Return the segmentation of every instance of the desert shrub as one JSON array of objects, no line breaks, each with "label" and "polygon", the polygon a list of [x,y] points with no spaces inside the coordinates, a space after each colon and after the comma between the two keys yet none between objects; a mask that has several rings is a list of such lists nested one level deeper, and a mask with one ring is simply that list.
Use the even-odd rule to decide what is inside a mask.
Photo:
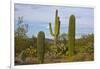
[{"label": "desert shrub", "polygon": [[[36,50],[36,40],[38,40],[34,37],[35,38],[23,38],[15,37],[15,54],[19,55],[17,54],[19,54],[23,51],[21,50],[24,50],[30,47],[31,46],[35,48]],[[15,56],[16,56],[17,55],[15,55]]]},{"label": "desert shrub", "polygon": [[82,36],[82,38],[78,39],[76,39],[75,47],[75,51],[78,53],[93,53],[94,51],[94,38],[93,34],[89,35]]},{"label": "desert shrub", "polygon": [[58,52],[59,56],[64,55],[66,55],[66,53],[68,50],[68,42],[67,44],[68,40],[67,35],[66,33],[62,33],[59,37],[58,41],[59,39],[57,50],[57,54]]},{"label": "desert shrub", "polygon": [[30,47],[24,50],[20,53],[22,61],[23,60],[24,60],[28,57],[36,57],[36,49],[32,48],[34,47]]},{"label": "desert shrub", "polygon": [[91,55],[87,53],[79,53],[75,55],[70,57],[68,55],[66,58],[68,62],[69,62],[82,61],[90,61],[94,60],[94,58],[93,54]]},{"label": "desert shrub", "polygon": [[76,39],[75,44],[75,52],[76,54],[71,57],[67,56],[67,59],[66,57],[67,61],[89,61],[94,60],[94,35],[92,34],[88,34],[90,35],[85,35],[78,39]]},{"label": "desert shrub", "polygon": [[16,37],[15,40],[15,53],[19,53],[23,50],[29,47],[30,46],[30,42],[26,39],[21,39],[20,37],[20,39]]}]

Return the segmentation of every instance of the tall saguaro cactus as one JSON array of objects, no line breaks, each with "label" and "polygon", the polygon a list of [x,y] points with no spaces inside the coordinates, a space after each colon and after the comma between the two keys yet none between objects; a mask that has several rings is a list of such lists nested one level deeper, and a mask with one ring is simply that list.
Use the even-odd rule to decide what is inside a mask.
[{"label": "tall saguaro cactus", "polygon": [[39,63],[43,63],[44,62],[44,58],[45,48],[45,36],[44,32],[40,31],[38,34],[37,43],[37,55]]},{"label": "tall saguaro cactus", "polygon": [[56,47],[57,45],[57,40],[60,33],[60,19],[58,15],[58,10],[56,10],[55,19],[55,20],[54,33],[52,30],[51,22],[49,23],[49,27],[50,33],[54,38],[54,43]]},{"label": "tall saguaro cactus", "polygon": [[74,53],[75,40],[75,16],[73,15],[71,15],[69,20],[69,24],[68,35],[68,46],[69,56],[72,56]]}]

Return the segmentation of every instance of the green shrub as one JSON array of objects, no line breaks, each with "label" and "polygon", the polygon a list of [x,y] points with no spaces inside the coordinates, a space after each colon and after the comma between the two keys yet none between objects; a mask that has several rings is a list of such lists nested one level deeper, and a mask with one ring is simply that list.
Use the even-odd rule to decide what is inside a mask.
[{"label": "green shrub", "polygon": [[23,60],[24,60],[28,57],[36,57],[36,49],[32,48],[34,47],[30,47],[24,50],[20,53],[22,61]]}]

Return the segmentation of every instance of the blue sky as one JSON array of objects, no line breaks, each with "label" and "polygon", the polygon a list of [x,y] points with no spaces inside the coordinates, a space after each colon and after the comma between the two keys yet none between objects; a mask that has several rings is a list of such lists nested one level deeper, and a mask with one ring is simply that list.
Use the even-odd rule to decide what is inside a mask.
[{"label": "blue sky", "polygon": [[38,32],[40,31],[44,31],[45,33],[46,38],[52,38],[51,34],[50,36],[49,27],[49,22],[52,22],[52,29],[54,25],[55,10],[58,9],[58,14],[60,17],[61,24],[61,28],[60,30],[61,34],[63,33],[67,33],[68,31],[69,18],[71,14],[75,15],[76,19],[76,37],[80,37],[78,36],[83,35],[89,34],[94,32],[94,9],[92,8],[87,8],[75,7],[59,6],[50,6],[42,5],[22,4],[15,4],[15,10],[14,8],[15,14],[14,12],[15,18],[14,17],[15,21],[15,28],[16,30],[18,20],[18,16],[23,16],[23,21],[24,23],[29,25],[28,31],[27,34],[30,38],[32,35],[37,36]]}]

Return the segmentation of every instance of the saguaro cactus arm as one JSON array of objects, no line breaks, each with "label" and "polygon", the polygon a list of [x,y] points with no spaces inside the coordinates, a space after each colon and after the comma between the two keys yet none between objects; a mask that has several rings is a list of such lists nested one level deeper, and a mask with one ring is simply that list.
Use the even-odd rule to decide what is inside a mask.
[{"label": "saguaro cactus arm", "polygon": [[50,33],[52,36],[56,36],[57,37],[59,35],[60,31],[60,19],[58,15],[58,10],[56,10],[55,17],[54,29],[54,33],[52,30],[51,22],[50,24],[49,22],[49,27]]},{"label": "saguaro cactus arm", "polygon": [[53,37],[54,36],[54,32],[53,34],[51,23],[49,23],[49,27],[50,33]]}]

